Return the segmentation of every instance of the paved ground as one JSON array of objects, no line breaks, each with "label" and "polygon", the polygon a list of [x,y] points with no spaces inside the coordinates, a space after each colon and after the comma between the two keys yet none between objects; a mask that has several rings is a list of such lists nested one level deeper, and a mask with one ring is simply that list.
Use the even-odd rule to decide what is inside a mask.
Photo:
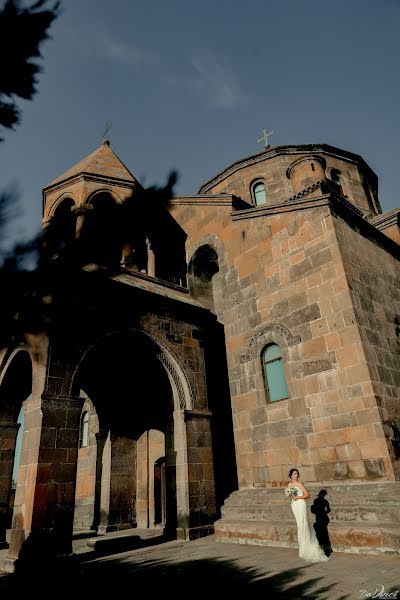
[{"label": "paved ground", "polygon": [[[162,595],[191,598],[214,596],[218,594],[223,600],[225,594],[251,593],[252,598],[278,597],[282,599],[298,599],[335,600],[351,598],[363,598],[400,599],[400,556],[375,556],[334,553],[329,562],[321,564],[308,564],[297,557],[297,550],[249,545],[229,544],[216,542],[213,536],[190,542],[174,542],[159,543],[162,538],[119,536],[102,539],[95,550],[87,548],[87,539],[75,542],[76,560],[63,566],[47,565],[39,560],[30,571],[23,571],[20,578],[14,575],[0,575],[0,598],[4,598],[6,593],[39,591],[41,598],[58,597],[68,594],[76,598],[101,597],[105,594],[128,594],[132,598],[158,598]],[[145,547],[105,556],[108,552],[117,550],[118,543],[126,548],[144,543]]]}]

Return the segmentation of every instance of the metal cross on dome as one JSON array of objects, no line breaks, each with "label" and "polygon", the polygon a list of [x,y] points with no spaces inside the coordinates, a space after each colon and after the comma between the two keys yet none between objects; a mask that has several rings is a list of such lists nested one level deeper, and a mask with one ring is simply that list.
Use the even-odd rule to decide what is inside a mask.
[{"label": "metal cross on dome", "polygon": [[263,137],[258,140],[258,143],[264,141],[265,147],[265,148],[269,148],[268,137],[272,135],[273,133],[273,131],[267,133],[267,129],[263,129]]}]

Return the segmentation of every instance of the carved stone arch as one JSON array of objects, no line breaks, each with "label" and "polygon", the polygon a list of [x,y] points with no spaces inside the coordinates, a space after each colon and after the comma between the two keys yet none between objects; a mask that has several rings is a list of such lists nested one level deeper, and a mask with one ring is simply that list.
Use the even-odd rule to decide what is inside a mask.
[{"label": "carved stone arch", "polygon": [[189,249],[187,253],[187,263],[189,264],[193,258],[196,252],[200,247],[208,245],[215,251],[217,255],[220,268],[221,270],[221,266],[226,264],[227,260],[227,256],[224,245],[218,237],[213,234],[204,237],[200,240],[194,243]]},{"label": "carved stone arch", "polygon": [[0,385],[1,385],[8,368],[18,353],[22,352],[28,355],[32,367],[32,358],[30,352],[28,348],[24,346],[17,346],[19,347],[10,348],[6,349],[0,364]]},{"label": "carved stone arch", "polygon": [[4,420],[16,423],[18,416],[25,401],[31,396],[33,387],[33,363],[31,354],[26,347],[21,346],[8,349],[5,353],[0,368],[0,404],[2,419]]},{"label": "carved stone arch", "polygon": [[269,343],[274,342],[283,347],[289,347],[300,343],[301,339],[299,335],[295,336],[291,333],[289,329],[282,325],[277,323],[272,323],[259,326],[249,341],[246,352],[241,355],[241,363],[247,362],[261,355],[262,349]]},{"label": "carved stone arch", "polygon": [[77,207],[77,203],[72,193],[65,192],[55,199],[47,206],[45,211],[44,218],[53,218],[57,210],[62,203],[66,200],[72,200],[73,204]]},{"label": "carved stone arch", "polygon": [[176,401],[175,410],[192,410],[196,399],[192,388],[184,370],[172,351],[156,336],[143,330],[135,329],[129,329],[127,330],[112,330],[99,337],[89,346],[82,353],[78,361],[71,370],[72,372],[68,387],[68,395],[74,396],[76,389],[76,376],[87,355],[92,351],[103,341],[111,337],[115,337],[127,333],[136,338],[146,339],[156,349],[156,358],[160,361],[164,368],[175,393],[176,391]]},{"label": "carved stone arch", "polygon": [[89,193],[86,197],[84,201],[85,205],[92,205],[93,200],[99,195],[103,194],[107,194],[118,204],[122,204],[124,200],[113,188],[107,187],[102,187],[104,188],[99,188]]}]

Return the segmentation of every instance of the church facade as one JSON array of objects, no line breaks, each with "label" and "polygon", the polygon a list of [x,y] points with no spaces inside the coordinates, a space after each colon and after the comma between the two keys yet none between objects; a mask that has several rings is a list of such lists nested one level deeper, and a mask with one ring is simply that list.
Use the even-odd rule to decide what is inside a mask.
[{"label": "church facade", "polygon": [[[377,177],[360,156],[326,145],[276,146],[233,163],[202,186],[197,195],[157,199],[125,167],[107,142],[43,190],[44,244],[51,266],[46,274],[57,288],[41,286],[41,301],[50,311],[44,328],[30,328],[2,350],[0,366],[1,463],[0,482],[3,545],[9,528],[9,560],[16,560],[31,537],[52,532],[58,553],[70,553],[73,532],[104,532],[131,527],[164,529],[170,536],[190,539],[215,532],[217,539],[289,547],[296,544],[296,527],[282,489],[293,466],[314,496],[323,491],[330,504],[330,541],[338,550],[374,552],[398,551],[400,538],[398,493],[400,473],[400,319],[399,210],[381,214]],[[72,283],[64,258],[72,255],[75,267]]]}]

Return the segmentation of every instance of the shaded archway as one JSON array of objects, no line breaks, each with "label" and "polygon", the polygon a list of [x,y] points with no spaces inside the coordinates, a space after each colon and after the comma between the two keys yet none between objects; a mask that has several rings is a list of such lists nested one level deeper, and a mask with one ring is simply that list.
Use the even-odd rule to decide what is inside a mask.
[{"label": "shaded archway", "polygon": [[207,308],[214,311],[216,303],[215,277],[219,270],[218,256],[215,250],[210,245],[206,244],[197,249],[190,261],[188,269],[188,282],[191,295],[198,300]]},{"label": "shaded archway", "polygon": [[23,426],[21,431],[21,424],[24,423],[23,406],[24,401],[29,397],[32,391],[32,365],[30,356],[27,351],[18,349],[10,352],[3,362],[2,368],[0,372],[0,446],[3,450],[0,454],[0,547],[5,545],[5,539],[6,529],[11,526],[14,501],[18,480],[19,465],[24,462],[21,457]]},{"label": "shaded archway", "polygon": [[47,221],[47,226],[44,227],[43,240],[45,252],[48,254],[49,258],[54,259],[62,257],[73,242],[75,238],[76,223],[71,209],[76,205],[72,198],[66,197],[61,199],[53,209],[53,213]]},{"label": "shaded archway", "polygon": [[[86,480],[95,479],[93,505],[93,526],[102,532],[136,526],[147,527],[154,525],[154,463],[161,455],[165,455],[166,505],[166,527],[172,531],[177,529],[178,513],[187,515],[187,507],[182,505],[182,498],[187,498],[187,490],[177,489],[176,470],[178,464],[183,463],[184,425],[179,394],[173,379],[160,358],[160,347],[147,336],[129,333],[116,333],[103,338],[87,352],[74,377],[73,386],[75,395],[78,387],[94,406],[98,419],[98,433],[89,428],[89,441],[97,440],[96,461],[88,461]],[[76,496],[76,507],[83,497]],[[84,469],[78,464],[78,473],[82,474]],[[187,481],[182,480],[180,486],[187,487]],[[153,449],[159,444],[158,451]]]},{"label": "shaded archway", "polygon": [[80,251],[83,255],[86,261],[109,267],[116,267],[120,264],[122,250],[121,227],[121,212],[120,207],[110,193],[106,192],[100,192],[91,197],[88,206],[92,208],[87,212],[80,240]]}]

